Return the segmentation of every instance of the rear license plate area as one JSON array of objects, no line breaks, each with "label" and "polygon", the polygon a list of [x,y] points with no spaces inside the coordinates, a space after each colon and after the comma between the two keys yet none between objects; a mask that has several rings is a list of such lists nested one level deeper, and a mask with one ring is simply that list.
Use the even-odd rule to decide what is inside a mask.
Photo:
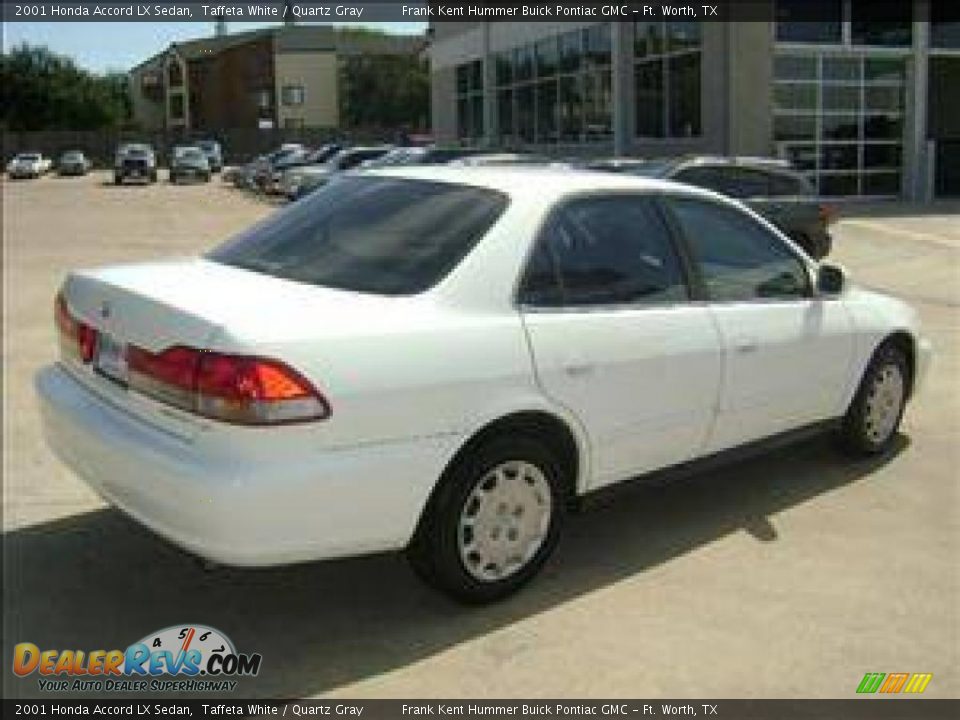
[{"label": "rear license plate area", "polygon": [[94,369],[106,377],[125,386],[128,381],[128,369],[126,357],[126,344],[117,340],[107,333],[98,333]]}]

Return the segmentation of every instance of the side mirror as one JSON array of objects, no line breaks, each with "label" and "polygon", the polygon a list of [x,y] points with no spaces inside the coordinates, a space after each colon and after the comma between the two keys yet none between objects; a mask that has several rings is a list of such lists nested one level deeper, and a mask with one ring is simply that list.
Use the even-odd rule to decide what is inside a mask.
[{"label": "side mirror", "polygon": [[840,295],[844,289],[846,282],[846,274],[842,267],[829,264],[820,265],[817,273],[816,284],[818,293],[825,295]]}]

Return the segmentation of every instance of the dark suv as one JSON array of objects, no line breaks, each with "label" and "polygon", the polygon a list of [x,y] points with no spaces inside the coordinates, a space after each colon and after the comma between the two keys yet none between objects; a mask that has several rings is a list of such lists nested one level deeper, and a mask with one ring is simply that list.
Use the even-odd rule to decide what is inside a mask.
[{"label": "dark suv", "polygon": [[128,143],[120,146],[116,152],[114,168],[114,182],[118,185],[123,183],[125,179],[131,178],[148,181],[152,183],[157,181],[157,171],[156,154],[150,145],[139,143]]},{"label": "dark suv", "polygon": [[830,252],[832,241],[827,229],[831,218],[829,209],[820,203],[810,183],[784,161],[763,158],[689,157],[644,160],[634,159],[617,159],[596,161],[587,165],[591,169],[668,179],[705,188],[740,200],[770,221],[815,259],[819,260]]}]

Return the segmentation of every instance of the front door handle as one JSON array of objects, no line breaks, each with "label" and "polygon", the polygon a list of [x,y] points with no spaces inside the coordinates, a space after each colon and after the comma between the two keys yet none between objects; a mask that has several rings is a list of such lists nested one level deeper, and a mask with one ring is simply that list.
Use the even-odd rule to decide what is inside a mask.
[{"label": "front door handle", "polygon": [[734,341],[734,348],[737,353],[742,354],[748,354],[756,352],[759,348],[759,341],[755,338],[739,338]]}]

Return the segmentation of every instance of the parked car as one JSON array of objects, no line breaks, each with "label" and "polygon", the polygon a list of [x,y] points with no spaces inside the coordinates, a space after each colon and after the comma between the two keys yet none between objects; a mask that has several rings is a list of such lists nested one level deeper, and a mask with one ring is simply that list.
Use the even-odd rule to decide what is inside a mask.
[{"label": "parked car", "polygon": [[359,166],[363,169],[420,165],[442,165],[476,156],[484,152],[477,149],[429,145],[427,146],[411,146],[397,147],[379,157],[365,161]]},{"label": "parked car", "polygon": [[219,173],[223,168],[223,158],[222,149],[220,143],[214,140],[198,140],[195,144],[206,156],[211,173]]},{"label": "parked car", "polygon": [[169,172],[169,182],[174,183],[189,179],[194,179],[208,182],[211,177],[211,171],[207,156],[198,146],[176,146],[173,152]]},{"label": "parked car", "polygon": [[829,254],[833,242],[827,228],[833,217],[831,208],[819,201],[812,186],[804,176],[792,169],[786,161],[764,158],[692,156],[673,159],[639,160],[625,159],[602,161],[591,164],[589,168],[674,180],[709,189],[742,201],[765,217],[782,230],[814,259],[821,259]]},{"label": "parked car", "polygon": [[135,179],[142,180],[152,183],[157,181],[157,164],[155,151],[150,145],[139,143],[130,143],[119,146],[115,157],[114,172],[114,183],[120,185],[127,179]]},{"label": "parked car", "polygon": [[293,148],[281,151],[257,165],[252,177],[252,188],[260,192],[269,192],[273,183],[273,178],[277,172],[288,166],[293,166],[306,160],[312,152],[310,148],[303,146]]},{"label": "parked car", "polygon": [[251,189],[256,188],[256,177],[280,159],[294,153],[300,153],[305,151],[304,146],[296,144],[285,144],[270,153],[258,156],[243,166],[235,173],[229,173],[235,187]]},{"label": "parked car", "polygon": [[289,170],[300,167],[321,165],[327,162],[343,149],[341,145],[333,143],[322,146],[314,150],[304,150],[304,152],[294,152],[282,157],[275,162],[269,172],[269,178],[264,181],[262,189],[269,194],[281,194],[283,175]]},{"label": "parked car", "polygon": [[856,287],[839,267],[812,262],[769,223],[740,203],[691,186],[619,175],[523,167],[463,168],[445,166],[385,169],[342,175],[303,200],[285,207],[200,259],[145,263],[69,273],[55,302],[61,360],[39,372],[36,382],[47,440],[59,457],[102,496],[159,534],[208,559],[234,565],[265,566],[407,547],[415,568],[437,587],[467,602],[493,601],[518,589],[541,569],[558,540],[569,500],[611,484],[668,467],[743,455],[744,449],[830,428],[853,454],[878,455],[892,446],[906,402],[922,383],[931,353],[915,312],[901,300]]},{"label": "parked car", "polygon": [[11,179],[30,178],[38,178],[47,172],[50,168],[50,160],[46,158],[39,152],[27,152],[17,154],[8,164],[6,169],[8,175]]},{"label": "parked car", "polygon": [[394,146],[385,145],[381,146],[366,146],[347,148],[337,153],[325,163],[318,165],[313,165],[293,168],[285,172],[281,180],[281,192],[290,199],[297,199],[310,193],[322,186],[331,178],[338,173],[358,167],[366,161],[378,158],[392,150]]},{"label": "parked car", "polygon": [[92,163],[81,150],[70,150],[61,154],[56,164],[56,168],[59,175],[64,176],[86,175],[92,167]]}]

